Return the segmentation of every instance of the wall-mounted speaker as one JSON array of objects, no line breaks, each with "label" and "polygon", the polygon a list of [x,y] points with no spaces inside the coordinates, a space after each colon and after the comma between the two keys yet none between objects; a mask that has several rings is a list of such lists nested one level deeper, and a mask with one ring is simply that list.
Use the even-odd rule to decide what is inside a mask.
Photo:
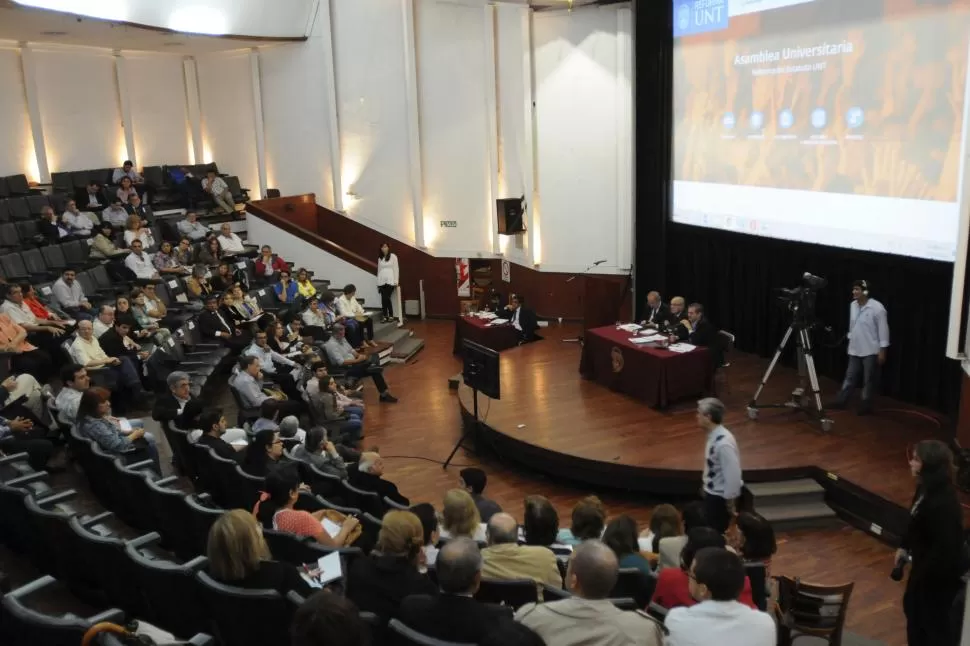
[{"label": "wall-mounted speaker", "polygon": [[498,233],[504,235],[513,235],[525,232],[526,228],[524,220],[524,215],[526,208],[526,204],[524,196],[520,198],[508,198],[496,200],[496,206],[498,229]]}]

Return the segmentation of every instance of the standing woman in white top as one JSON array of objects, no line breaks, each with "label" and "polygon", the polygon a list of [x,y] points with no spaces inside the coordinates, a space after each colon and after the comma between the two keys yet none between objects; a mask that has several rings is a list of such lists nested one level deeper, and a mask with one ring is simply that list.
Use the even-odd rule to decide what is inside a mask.
[{"label": "standing woman in white top", "polygon": [[383,243],[380,248],[377,273],[377,284],[381,297],[382,323],[396,320],[393,311],[392,295],[399,282],[399,268],[397,255],[391,252],[388,243]]}]

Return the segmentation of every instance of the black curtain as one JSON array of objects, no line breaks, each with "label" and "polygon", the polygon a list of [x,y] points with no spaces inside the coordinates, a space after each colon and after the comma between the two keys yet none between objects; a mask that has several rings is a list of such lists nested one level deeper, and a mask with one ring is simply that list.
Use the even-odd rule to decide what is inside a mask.
[{"label": "black curtain", "polygon": [[[884,304],[888,311],[892,346],[883,373],[882,392],[900,400],[927,406],[952,415],[959,404],[959,363],[945,357],[953,264],[757,237],[671,223],[672,69],[672,3],[667,0],[642,0],[633,2],[635,33],[635,175],[636,181],[634,303],[639,314],[648,290],[659,289],[666,300],[675,295],[704,304],[707,314],[716,325],[735,334],[737,349],[770,357],[790,322],[788,311],[777,301],[773,288],[799,286],[805,271],[828,278],[829,286],[818,293],[817,315],[833,332],[818,331],[813,335],[818,373],[841,381],[847,361],[845,343],[835,343],[847,331],[851,281],[862,278],[872,283],[871,296]],[[792,363],[794,341],[785,359]],[[835,393],[823,393],[828,400]]]}]

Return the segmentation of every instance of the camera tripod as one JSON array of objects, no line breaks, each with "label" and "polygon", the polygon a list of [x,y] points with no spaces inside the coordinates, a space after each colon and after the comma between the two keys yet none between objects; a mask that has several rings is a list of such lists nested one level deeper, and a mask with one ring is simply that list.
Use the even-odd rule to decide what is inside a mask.
[{"label": "camera tripod", "polygon": [[[749,419],[757,420],[760,408],[786,408],[805,412],[816,418],[823,432],[831,431],[834,421],[826,416],[821,397],[818,378],[813,357],[809,326],[793,323],[786,331],[747,409]],[[793,333],[797,334],[796,342],[799,376],[799,387],[794,389],[789,400],[783,403],[758,405],[758,400]],[[805,385],[806,375],[811,391],[806,393]]]}]

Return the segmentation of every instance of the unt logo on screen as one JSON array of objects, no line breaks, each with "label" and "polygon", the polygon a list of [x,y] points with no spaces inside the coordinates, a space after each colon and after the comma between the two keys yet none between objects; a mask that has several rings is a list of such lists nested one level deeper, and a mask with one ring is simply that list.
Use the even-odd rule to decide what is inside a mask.
[{"label": "unt logo on screen", "polygon": [[674,0],[674,36],[678,37],[724,29],[728,26],[729,13],[727,0]]}]

